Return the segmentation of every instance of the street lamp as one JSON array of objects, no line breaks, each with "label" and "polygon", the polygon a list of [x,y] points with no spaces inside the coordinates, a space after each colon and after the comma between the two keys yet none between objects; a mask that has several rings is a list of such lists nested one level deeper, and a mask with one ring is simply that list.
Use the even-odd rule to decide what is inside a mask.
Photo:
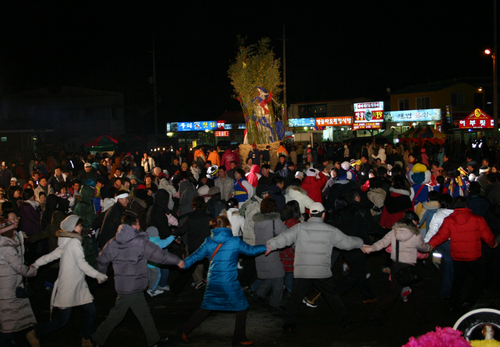
[{"label": "street lamp", "polygon": [[[498,86],[496,66],[496,50],[493,51],[493,52],[489,49],[485,49],[484,53],[488,55],[491,55],[493,64],[493,105],[494,127],[494,140],[496,141],[498,138]],[[495,41],[495,45],[496,47],[496,43]]]}]

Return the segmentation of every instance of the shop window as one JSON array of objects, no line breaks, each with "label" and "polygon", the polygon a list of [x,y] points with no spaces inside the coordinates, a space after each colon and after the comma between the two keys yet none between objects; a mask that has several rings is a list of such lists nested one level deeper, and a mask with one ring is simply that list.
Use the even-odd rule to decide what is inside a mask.
[{"label": "shop window", "polygon": [[409,99],[407,98],[403,98],[405,99],[399,99],[399,110],[409,110]]},{"label": "shop window", "polygon": [[7,142],[7,137],[0,137],[0,142],[5,143],[3,142]]},{"label": "shop window", "polygon": [[416,108],[419,109],[429,109],[430,107],[430,97],[419,97],[417,98],[416,99]]},{"label": "shop window", "polygon": [[451,105],[454,106],[465,106],[465,98],[464,93],[451,93]]},{"label": "shop window", "polygon": [[326,104],[313,104],[311,105],[305,105],[299,106],[299,118],[306,117],[321,117],[326,116],[327,111]]}]

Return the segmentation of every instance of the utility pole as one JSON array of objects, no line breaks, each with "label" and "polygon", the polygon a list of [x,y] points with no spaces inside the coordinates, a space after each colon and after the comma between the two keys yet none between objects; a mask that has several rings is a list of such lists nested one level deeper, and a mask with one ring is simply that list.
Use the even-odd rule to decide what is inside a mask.
[{"label": "utility pole", "polygon": [[283,96],[284,94],[283,102],[284,104],[283,125],[285,129],[286,130],[288,126],[288,115],[287,98],[287,94],[286,73],[286,48],[285,29],[285,25],[283,25]]},{"label": "utility pole", "polygon": [[155,141],[155,145],[157,144],[158,140],[158,134],[157,113],[157,96],[156,81],[156,77],[155,56],[155,44],[154,39],[153,37],[152,45],[153,65],[153,86],[154,106],[154,121]]},{"label": "utility pole", "polygon": [[492,57],[493,61],[493,105],[494,125],[495,123],[494,130],[494,140],[496,145],[498,138],[498,128],[499,130],[498,121],[498,90],[497,69],[496,65],[497,49],[497,0],[493,1],[494,8],[493,12],[494,16],[494,44]]}]

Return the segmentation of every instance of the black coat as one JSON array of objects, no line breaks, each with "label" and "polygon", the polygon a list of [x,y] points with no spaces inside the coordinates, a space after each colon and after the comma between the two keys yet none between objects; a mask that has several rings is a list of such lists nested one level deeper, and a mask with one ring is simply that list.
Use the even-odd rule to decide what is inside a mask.
[{"label": "black coat", "polygon": [[171,212],[168,208],[169,194],[166,190],[160,189],[155,195],[153,205],[149,209],[147,214],[146,223],[147,227],[154,226],[158,229],[159,235],[161,239],[165,239],[172,235],[172,231],[170,226],[169,226],[167,214]]},{"label": "black coat", "polygon": [[115,237],[118,227],[122,224],[121,220],[126,209],[117,201],[106,213],[103,222],[102,226],[99,233],[97,241],[100,248],[103,248],[109,240]]},{"label": "black coat", "polygon": [[333,225],[339,229],[345,234],[349,236],[355,236],[361,238],[366,245],[371,243],[369,236],[371,232],[375,231],[375,223],[372,217],[370,210],[358,202],[355,202],[346,206],[337,213],[333,222]]},{"label": "black coat", "polygon": [[202,245],[206,238],[210,236],[211,232],[210,221],[213,219],[203,210],[195,210],[187,216],[182,223],[178,228],[177,235],[180,236],[187,234],[187,238],[188,252],[191,253],[195,251]]}]

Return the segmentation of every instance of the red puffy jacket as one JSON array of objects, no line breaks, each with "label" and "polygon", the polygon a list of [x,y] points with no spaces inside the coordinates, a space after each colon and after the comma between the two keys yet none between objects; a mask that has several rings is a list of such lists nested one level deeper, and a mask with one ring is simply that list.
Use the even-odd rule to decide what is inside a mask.
[{"label": "red puffy jacket", "polygon": [[492,248],[495,244],[494,236],[483,217],[473,214],[471,210],[467,208],[458,208],[451,215],[444,219],[444,221],[438,232],[429,242],[434,248],[444,242],[450,239],[450,251],[452,259],[458,261],[473,261],[478,259],[482,256],[481,247],[481,239]]},{"label": "red puffy jacket", "polygon": [[324,174],[320,172],[318,180],[315,176],[306,176],[302,183],[302,188],[307,191],[308,195],[313,201],[317,202],[322,203],[322,197],[321,192],[326,183],[328,179]]}]

